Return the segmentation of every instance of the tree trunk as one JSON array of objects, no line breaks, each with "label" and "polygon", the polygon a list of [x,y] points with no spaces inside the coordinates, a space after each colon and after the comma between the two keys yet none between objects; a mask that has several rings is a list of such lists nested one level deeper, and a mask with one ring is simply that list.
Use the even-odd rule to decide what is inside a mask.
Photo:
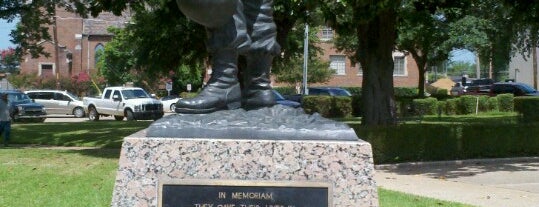
[{"label": "tree trunk", "polygon": [[425,74],[427,70],[428,65],[427,64],[426,56],[422,56],[419,54],[426,54],[426,53],[414,51],[410,51],[415,61],[416,59],[416,64],[418,68],[419,79],[418,82],[418,97],[423,98],[425,95]]},{"label": "tree trunk", "polygon": [[363,67],[362,98],[362,106],[363,110],[362,125],[388,125],[396,123],[396,115],[393,84],[393,60],[392,55],[396,34],[396,13],[389,9],[379,13],[377,17],[370,21],[359,25],[357,29],[359,45],[357,53],[359,60]]}]

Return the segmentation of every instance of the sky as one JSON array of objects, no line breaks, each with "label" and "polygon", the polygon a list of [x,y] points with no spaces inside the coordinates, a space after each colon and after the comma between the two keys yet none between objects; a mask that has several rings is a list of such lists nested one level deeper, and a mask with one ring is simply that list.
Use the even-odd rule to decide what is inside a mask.
[{"label": "sky", "polygon": [[453,50],[450,54],[450,60],[455,62],[457,61],[468,62],[474,64],[475,64],[475,55],[471,51],[463,49],[459,50]]},{"label": "sky", "polygon": [[15,45],[9,41],[12,38],[8,35],[12,32],[10,31],[15,28],[16,22],[13,22],[9,23],[5,20],[4,19],[0,19],[0,49],[6,49],[9,47],[15,47]]}]

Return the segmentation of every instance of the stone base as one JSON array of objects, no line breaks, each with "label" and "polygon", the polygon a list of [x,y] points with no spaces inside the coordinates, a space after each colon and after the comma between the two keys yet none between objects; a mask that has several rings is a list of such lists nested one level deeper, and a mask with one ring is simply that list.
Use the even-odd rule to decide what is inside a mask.
[{"label": "stone base", "polygon": [[165,180],[225,180],[297,182],[318,182],[329,183],[332,188],[330,199],[333,206],[378,206],[378,197],[376,185],[373,179],[374,167],[373,163],[371,145],[361,140],[355,141],[300,140],[254,140],[244,139],[238,140],[230,139],[148,138],[144,130],[124,139],[113,195],[112,206],[131,207],[135,206],[140,207],[146,206],[157,207],[159,184]]}]

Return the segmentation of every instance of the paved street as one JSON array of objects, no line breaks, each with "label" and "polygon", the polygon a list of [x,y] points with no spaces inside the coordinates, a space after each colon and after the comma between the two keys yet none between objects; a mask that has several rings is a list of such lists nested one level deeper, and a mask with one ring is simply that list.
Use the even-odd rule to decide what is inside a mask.
[{"label": "paved street", "polygon": [[377,166],[375,178],[379,186],[388,189],[429,197],[469,204],[477,206],[500,207],[539,207],[539,158],[513,158],[511,159],[496,159],[440,162],[422,163],[413,163],[394,165],[383,165]]}]

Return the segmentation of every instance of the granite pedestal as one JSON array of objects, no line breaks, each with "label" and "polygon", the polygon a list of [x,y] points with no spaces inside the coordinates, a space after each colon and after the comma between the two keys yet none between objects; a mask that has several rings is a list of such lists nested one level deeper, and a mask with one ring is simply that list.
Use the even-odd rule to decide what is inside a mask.
[{"label": "granite pedestal", "polygon": [[[378,199],[376,185],[373,179],[374,167],[373,163],[371,145],[359,139],[329,140],[319,139],[287,140],[280,138],[273,139],[269,138],[210,138],[198,137],[184,138],[148,136],[148,132],[160,127],[158,122],[148,129],[139,132],[125,138],[123,143],[111,206],[131,207],[135,206],[140,207],[148,206],[157,207],[159,203],[159,186],[165,182],[188,180],[193,183],[199,180],[203,182],[225,180],[229,182],[285,182],[325,183],[330,187],[329,206],[378,206]],[[178,119],[178,117],[168,119]]]}]

